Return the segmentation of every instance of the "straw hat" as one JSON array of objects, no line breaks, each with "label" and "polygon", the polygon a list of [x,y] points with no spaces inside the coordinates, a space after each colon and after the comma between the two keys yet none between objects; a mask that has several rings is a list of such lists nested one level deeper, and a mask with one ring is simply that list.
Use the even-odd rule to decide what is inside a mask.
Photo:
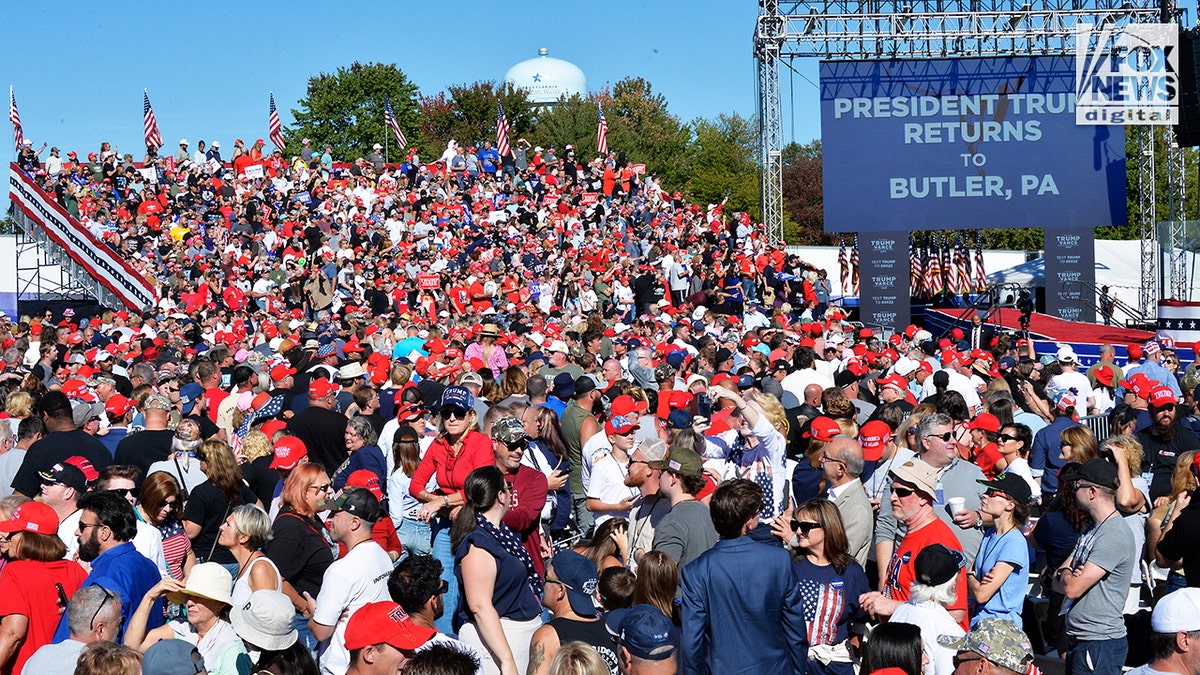
[{"label": "straw hat", "polygon": [[172,603],[183,604],[189,596],[204,598],[231,605],[231,594],[233,583],[232,577],[228,571],[218,563],[208,562],[194,566],[189,576],[184,591],[170,594],[168,598]]}]

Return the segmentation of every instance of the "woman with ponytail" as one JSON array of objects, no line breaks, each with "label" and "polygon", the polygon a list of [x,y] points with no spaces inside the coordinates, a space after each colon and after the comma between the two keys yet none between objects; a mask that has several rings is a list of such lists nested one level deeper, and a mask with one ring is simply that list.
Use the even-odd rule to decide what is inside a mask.
[{"label": "woman with ponytail", "polygon": [[462,596],[455,619],[460,640],[476,647],[483,657],[483,671],[489,674],[518,675],[527,671],[531,637],[541,624],[541,607],[538,598],[543,583],[519,537],[501,522],[512,498],[510,488],[499,469],[490,465],[474,469],[466,478],[462,491],[464,503],[455,518],[451,534],[451,542],[455,557],[455,572]]}]

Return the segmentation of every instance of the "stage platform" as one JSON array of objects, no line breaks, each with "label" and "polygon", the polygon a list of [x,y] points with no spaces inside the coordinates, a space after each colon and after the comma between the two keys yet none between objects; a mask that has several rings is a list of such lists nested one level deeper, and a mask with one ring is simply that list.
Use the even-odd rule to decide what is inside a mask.
[{"label": "stage platform", "polygon": [[[1125,345],[1143,343],[1155,337],[1153,332],[1120,327],[1068,321],[1040,313],[1033,313],[1030,320],[1029,332],[1034,341],[1036,351],[1039,355],[1056,353],[1060,344],[1071,344],[1083,365],[1090,365],[1098,361],[1100,345],[1111,344],[1115,347],[1119,364],[1126,359]],[[961,327],[966,332],[970,325],[970,317],[974,310],[955,308],[928,308],[925,313],[925,328],[937,339],[947,335],[955,327]],[[1007,308],[993,312],[988,323],[998,333],[1019,332],[1020,310]],[[1192,345],[1189,344],[1176,350],[1184,364],[1194,361]]]}]

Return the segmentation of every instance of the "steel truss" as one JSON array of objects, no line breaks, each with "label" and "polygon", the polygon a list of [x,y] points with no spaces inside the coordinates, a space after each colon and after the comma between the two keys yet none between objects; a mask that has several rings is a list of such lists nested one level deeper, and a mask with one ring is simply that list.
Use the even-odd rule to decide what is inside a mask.
[{"label": "steel truss", "polygon": [[[1159,0],[812,0],[807,2],[759,0],[760,11],[754,34],[754,50],[758,65],[758,98],[763,220],[767,236],[778,241],[783,235],[783,207],[780,156],[783,136],[778,63],[801,58],[818,58],[829,61],[1055,55],[1074,56],[1076,26],[1081,24],[1121,28],[1130,24],[1163,21]],[[1148,316],[1154,313],[1158,295],[1156,238],[1154,128],[1137,127],[1139,155],[1129,159],[1136,164],[1139,232],[1142,240],[1142,276],[1141,311]],[[1184,214],[1183,152],[1173,146],[1168,157],[1173,213]],[[1171,274],[1172,284],[1183,275]],[[1177,262],[1169,261],[1173,272]],[[1178,20],[1178,13],[1167,20]]]},{"label": "steel truss", "polygon": [[17,236],[16,255],[18,301],[40,300],[47,301],[76,301],[93,299],[102,305],[110,307],[123,307],[123,302],[97,281],[91,274],[68,257],[57,244],[49,240],[33,222],[20,209],[14,208],[9,212],[21,231]]}]

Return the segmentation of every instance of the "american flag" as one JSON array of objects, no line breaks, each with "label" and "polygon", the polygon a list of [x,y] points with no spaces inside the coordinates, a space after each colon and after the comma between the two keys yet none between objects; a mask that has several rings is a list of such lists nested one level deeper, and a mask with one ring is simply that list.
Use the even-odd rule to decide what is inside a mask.
[{"label": "american flag", "polygon": [[850,257],[850,262],[852,277],[853,295],[858,296],[860,292],[859,257],[858,244],[858,234],[853,235],[852,247]]},{"label": "american flag", "polygon": [[933,235],[933,238],[928,249],[928,262],[925,268],[926,296],[932,298],[941,292],[943,287],[942,278],[939,245],[937,235]]},{"label": "american flag", "polygon": [[940,268],[943,278],[941,284],[941,288],[950,293],[954,293],[954,276],[955,270],[953,260],[953,243],[947,235],[941,239],[940,248],[941,263]]},{"label": "american flag", "polygon": [[975,233],[975,261],[974,270],[976,291],[981,292],[986,290],[987,284],[982,247],[982,237],[981,232],[977,230]]},{"label": "american flag", "polygon": [[918,246],[913,235],[910,233],[909,249],[910,267],[910,295],[914,297],[919,297],[922,292],[922,281],[923,273]]},{"label": "american flag", "polygon": [[837,644],[839,622],[846,609],[846,581],[838,576],[824,583],[811,578],[801,579],[802,596],[803,600],[802,607],[808,630],[809,645]]},{"label": "american flag", "polygon": [[10,121],[13,123],[15,144],[16,151],[19,152],[24,143],[23,130],[20,120],[17,105],[15,101],[15,95],[10,85]]},{"label": "american flag", "polygon": [[840,273],[841,286],[843,295],[849,295],[850,291],[850,273],[847,252],[844,235],[839,235],[839,242],[838,261]]},{"label": "american flag", "polygon": [[385,124],[390,128],[394,135],[397,143],[398,148],[402,151],[406,149],[408,145],[407,140],[395,116],[390,101],[390,96],[385,94],[385,103],[384,116]]},{"label": "american flag", "polygon": [[148,93],[144,89],[144,140],[147,147],[153,147],[157,149],[163,145],[163,141],[159,131],[155,115],[148,97]]},{"label": "american flag", "polygon": [[607,146],[607,135],[608,127],[605,116],[603,112],[602,106],[598,103],[599,116],[597,136],[598,140],[598,149],[601,156],[606,156],[608,151]]},{"label": "american flag", "polygon": [[964,234],[961,230],[958,235],[954,253],[955,277],[955,292],[961,294],[969,291],[970,279],[969,263],[970,259],[964,244]]},{"label": "american flag", "polygon": [[509,140],[509,124],[502,104],[498,104],[498,110],[497,133],[497,151],[501,157],[508,156],[511,152]]},{"label": "american flag", "polygon": [[273,97],[273,91],[269,95],[269,137],[272,143],[278,148],[282,150],[286,144],[282,133],[282,127],[275,103]]}]

